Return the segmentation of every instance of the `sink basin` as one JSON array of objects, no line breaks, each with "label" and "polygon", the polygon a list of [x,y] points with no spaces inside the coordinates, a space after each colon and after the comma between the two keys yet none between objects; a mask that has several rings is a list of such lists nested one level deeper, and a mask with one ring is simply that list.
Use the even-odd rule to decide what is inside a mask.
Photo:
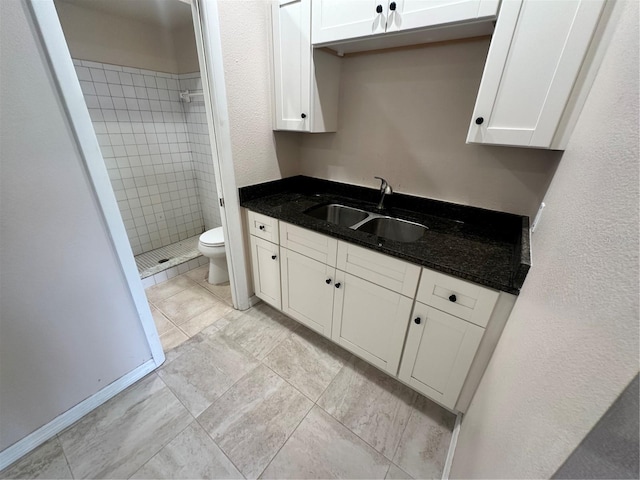
[{"label": "sink basin", "polygon": [[372,234],[391,240],[401,242],[412,242],[421,238],[428,229],[426,226],[416,223],[389,217],[377,217],[370,220],[357,227],[355,230]]},{"label": "sink basin", "polygon": [[355,208],[337,204],[330,204],[326,205],[322,205],[308,209],[305,213],[315,218],[343,226],[350,227],[366,219],[370,215],[366,212]]}]

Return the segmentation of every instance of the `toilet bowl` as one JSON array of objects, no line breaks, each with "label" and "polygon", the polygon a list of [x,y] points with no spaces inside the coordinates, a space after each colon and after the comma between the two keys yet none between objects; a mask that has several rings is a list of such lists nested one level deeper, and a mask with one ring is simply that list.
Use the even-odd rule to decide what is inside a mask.
[{"label": "toilet bowl", "polygon": [[227,282],[229,279],[225,251],[223,231],[222,227],[218,227],[204,232],[199,238],[198,249],[202,255],[209,258],[209,267],[208,282],[211,284],[219,284]]}]

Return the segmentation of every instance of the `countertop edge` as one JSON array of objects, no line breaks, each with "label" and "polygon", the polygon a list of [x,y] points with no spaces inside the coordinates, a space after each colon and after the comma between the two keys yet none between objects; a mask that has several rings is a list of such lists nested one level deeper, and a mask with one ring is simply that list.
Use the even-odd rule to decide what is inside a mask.
[{"label": "countertop edge", "polygon": [[[337,239],[424,267],[470,281],[495,290],[515,295],[519,295],[522,284],[531,266],[529,217],[517,215],[521,220],[521,228],[518,242],[514,246],[513,264],[511,270],[510,285],[493,281],[485,277],[481,277],[394,250],[386,248],[382,245],[364,244],[347,236],[323,227],[322,224],[298,224],[286,215],[279,215],[272,206],[266,206],[261,202],[264,198],[281,193],[286,193],[295,182],[301,178],[321,181],[323,183],[332,184],[336,182],[301,176],[297,176],[239,188],[240,206],[249,210],[275,218]],[[343,188],[352,187],[363,192],[369,198],[368,191],[373,189],[345,184],[337,184]],[[476,207],[467,207],[470,209],[487,212],[491,212],[497,215],[515,215],[502,212],[496,212]],[[451,204],[453,208],[460,209],[468,208],[462,205]],[[426,201],[432,200],[418,196]],[[434,201],[443,204],[448,202]]]}]

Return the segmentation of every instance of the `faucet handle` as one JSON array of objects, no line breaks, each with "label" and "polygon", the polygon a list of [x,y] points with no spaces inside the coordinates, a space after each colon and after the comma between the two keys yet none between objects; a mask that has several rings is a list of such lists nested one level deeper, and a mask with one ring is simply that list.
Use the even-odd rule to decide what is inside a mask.
[{"label": "faucet handle", "polygon": [[376,176],[374,176],[375,179],[379,179],[381,182],[380,190],[383,191],[387,188],[388,184],[388,183],[384,178]]}]

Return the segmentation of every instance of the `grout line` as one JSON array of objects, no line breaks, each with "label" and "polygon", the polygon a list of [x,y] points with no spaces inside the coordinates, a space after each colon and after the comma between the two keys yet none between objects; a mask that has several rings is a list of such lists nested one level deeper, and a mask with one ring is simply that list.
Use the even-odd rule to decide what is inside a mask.
[{"label": "grout line", "polygon": [[396,456],[401,443],[407,428],[417,410],[416,404],[418,400],[418,393],[414,392],[413,400],[410,406],[411,408],[411,413],[408,418],[406,423],[399,437],[398,442],[395,448],[391,457],[391,461],[394,462]]},{"label": "grout line", "polygon": [[[353,354],[349,353],[350,357],[338,371],[331,381],[323,391],[316,401],[315,403],[318,404],[318,402],[324,395],[331,386],[335,381],[342,371],[342,370],[348,366],[348,364],[352,363],[355,357]],[[319,404],[318,407],[322,408]]]},{"label": "grout line", "polygon": [[340,420],[338,419],[319,404],[315,405],[322,410],[334,420],[345,428],[369,447],[375,452],[383,458],[390,463],[394,462],[358,434]]},{"label": "grout line", "polygon": [[[403,435],[408,425],[416,410],[414,406],[416,402],[417,395],[414,393],[413,399],[409,407],[411,408],[411,412],[407,420],[399,437],[398,443],[395,448],[391,459],[368,441],[363,438],[350,427],[346,425],[323,407],[316,402],[316,405],[328,414],[332,418],[361,440],[367,445],[371,447],[373,450],[391,463],[395,463],[393,461]],[[346,363],[330,383],[318,399],[318,402],[324,394],[334,382],[344,368],[348,367],[348,363]],[[355,355],[351,354],[352,357],[351,362],[354,359],[359,360]]]},{"label": "grout line", "polygon": [[236,469],[242,476],[242,477],[246,479],[246,477],[239,467],[233,461],[217,442],[215,440],[207,430],[202,426],[196,417],[195,421],[198,425],[212,441],[218,448],[220,451]]},{"label": "grout line", "polygon": [[72,477],[74,479],[77,477],[74,473],[66,453],[62,442],[60,438],[60,434],[59,433],[55,435],[56,440],[58,443],[62,452],[64,458],[66,462]]},{"label": "grout line", "polygon": [[[170,443],[189,427],[195,420],[195,417],[189,424],[179,431],[168,441],[161,446],[159,450],[158,450],[142,465],[134,472],[128,477],[129,479],[135,475],[139,471],[152,460]],[[176,397],[180,403],[182,403],[175,393],[170,389],[167,384],[167,387]],[[189,412],[187,408],[187,412],[193,417],[190,412]],[[183,403],[183,407],[186,408]]]},{"label": "grout line", "polygon": [[[299,427],[316,405],[312,403],[312,404],[308,411],[298,423],[291,433],[286,439],[275,454],[273,456],[265,467],[257,477],[259,479],[269,467],[273,461],[291,438],[295,433]],[[279,378],[283,378],[281,377],[278,375]]]},{"label": "grout line", "polygon": [[[208,410],[213,406],[227,393],[237,384],[254,371],[260,364],[259,362],[258,365],[250,370],[241,377],[215,399],[199,416],[194,419],[198,424],[218,447],[225,456],[234,466],[241,474],[245,479],[246,477],[242,471],[232,460],[229,456],[227,452],[219,445],[213,437],[204,426],[200,423],[199,418]],[[257,359],[251,355],[256,361]],[[228,339],[234,343],[231,339]],[[239,345],[237,346],[242,349]]]}]

